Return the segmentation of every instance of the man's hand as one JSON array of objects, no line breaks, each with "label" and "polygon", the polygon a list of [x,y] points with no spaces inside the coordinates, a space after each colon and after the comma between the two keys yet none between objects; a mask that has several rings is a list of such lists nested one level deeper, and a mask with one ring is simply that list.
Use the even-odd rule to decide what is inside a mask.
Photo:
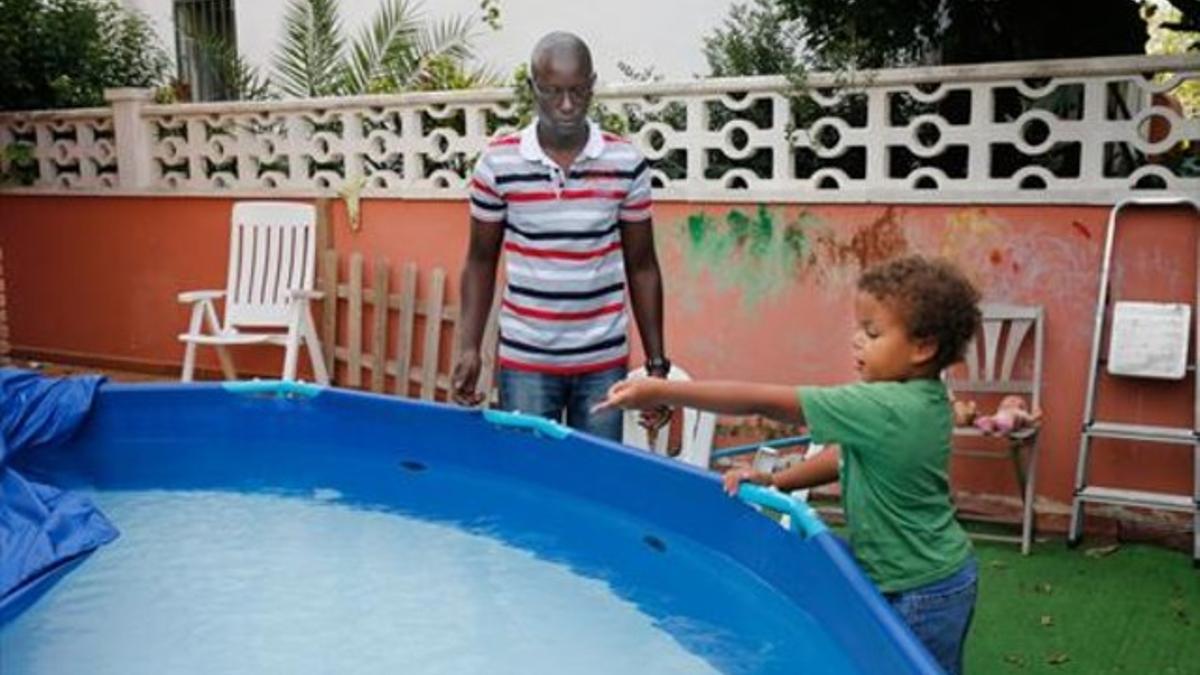
[{"label": "man's hand", "polygon": [[481,365],[480,354],[475,350],[463,350],[454,366],[452,374],[452,399],[457,403],[464,406],[477,406],[482,402],[484,397],[482,393],[476,391]]},{"label": "man's hand", "polygon": [[[651,446],[655,446],[655,440],[658,431],[669,424],[674,410],[668,405],[660,405],[651,409],[641,411],[639,418],[639,425],[647,430]],[[662,357],[647,361],[646,369],[649,377],[666,381],[670,368],[670,362]],[[657,365],[652,361],[658,361]]]},{"label": "man's hand", "polygon": [[670,407],[665,405],[661,405],[650,409],[642,410],[639,417],[639,424],[649,432],[654,432],[669,424],[674,410]]},{"label": "man's hand", "polygon": [[607,399],[592,408],[591,413],[612,409],[641,409],[639,424],[651,434],[652,445],[654,433],[670,422],[672,415],[672,408],[660,402],[661,392],[660,384],[665,381],[660,378],[641,378],[643,379],[624,380],[613,385],[607,394]]}]

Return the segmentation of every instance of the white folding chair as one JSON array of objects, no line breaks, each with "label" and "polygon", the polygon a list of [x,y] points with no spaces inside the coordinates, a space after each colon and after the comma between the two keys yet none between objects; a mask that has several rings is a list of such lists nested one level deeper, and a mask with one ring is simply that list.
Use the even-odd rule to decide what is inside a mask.
[{"label": "white folding chair", "polygon": [[[216,347],[226,379],[236,379],[236,372],[225,348],[230,345],[269,344],[285,348],[282,380],[295,380],[300,345],[307,347],[316,381],[328,385],[329,380],[309,303],[323,295],[314,290],[316,250],[316,209],[310,204],[274,202],[239,202],[233,206],[226,290],[185,291],[178,296],[179,302],[193,305],[188,330],[178,338],[186,344],[181,381],[192,381],[194,373],[196,350],[200,344]],[[224,320],[218,320],[215,300],[224,298]]]},{"label": "white folding chair", "polygon": [[[677,459],[704,469],[708,469],[717,419],[714,413],[685,407],[682,411],[682,440]],[[634,410],[626,410],[623,419],[623,444],[649,450],[649,434],[638,422],[640,411]],[[669,428],[663,428],[657,436],[655,446],[652,451],[660,455],[669,456],[668,447]],[[687,381],[691,379],[687,372],[675,364],[671,369],[667,379],[674,381]],[[628,377],[632,379],[649,376],[643,367],[629,373]]]}]

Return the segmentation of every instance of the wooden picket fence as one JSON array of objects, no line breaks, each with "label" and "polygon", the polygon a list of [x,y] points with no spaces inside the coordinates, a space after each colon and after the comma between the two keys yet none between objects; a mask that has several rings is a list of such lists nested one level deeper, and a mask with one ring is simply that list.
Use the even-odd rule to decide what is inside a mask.
[{"label": "wooden picket fence", "polygon": [[[459,352],[458,335],[459,307],[446,304],[446,271],[439,267],[421,275],[415,263],[400,265],[400,289],[389,288],[394,264],[381,256],[371,263],[369,287],[365,283],[368,273],[362,253],[352,253],[342,267],[336,250],[323,250],[320,268],[320,290],[324,292],[323,309],[319,327],[327,367],[336,385],[429,400],[447,400],[451,385],[451,370]],[[498,334],[494,303],[481,348],[482,362],[479,389],[494,393],[495,352]],[[338,278],[344,266],[346,278]]]},{"label": "wooden picket fence", "polygon": [[7,305],[5,289],[5,280],[3,256],[3,250],[0,248],[0,363],[7,363],[11,350],[8,322]]}]

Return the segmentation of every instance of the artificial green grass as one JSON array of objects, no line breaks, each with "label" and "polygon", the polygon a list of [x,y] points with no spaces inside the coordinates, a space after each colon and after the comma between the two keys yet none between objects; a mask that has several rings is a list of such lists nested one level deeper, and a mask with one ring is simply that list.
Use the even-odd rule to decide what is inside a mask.
[{"label": "artificial green grass", "polygon": [[966,672],[971,675],[1004,673],[1200,675],[1200,570],[1194,569],[1189,555],[1152,546],[1088,547],[1070,550],[1061,541],[1037,544],[1031,556],[1022,557],[1017,546],[975,542],[980,564],[980,594],[966,650]]}]

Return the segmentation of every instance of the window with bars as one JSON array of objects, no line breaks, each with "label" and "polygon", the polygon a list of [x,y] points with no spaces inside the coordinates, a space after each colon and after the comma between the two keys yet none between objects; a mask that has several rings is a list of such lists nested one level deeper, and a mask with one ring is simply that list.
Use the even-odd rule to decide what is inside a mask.
[{"label": "window with bars", "polygon": [[237,56],[236,33],[233,0],[174,0],[173,12],[174,18],[178,79],[186,93],[185,98],[194,101],[228,100],[234,97],[233,84],[230,80],[234,69],[230,66]]}]

